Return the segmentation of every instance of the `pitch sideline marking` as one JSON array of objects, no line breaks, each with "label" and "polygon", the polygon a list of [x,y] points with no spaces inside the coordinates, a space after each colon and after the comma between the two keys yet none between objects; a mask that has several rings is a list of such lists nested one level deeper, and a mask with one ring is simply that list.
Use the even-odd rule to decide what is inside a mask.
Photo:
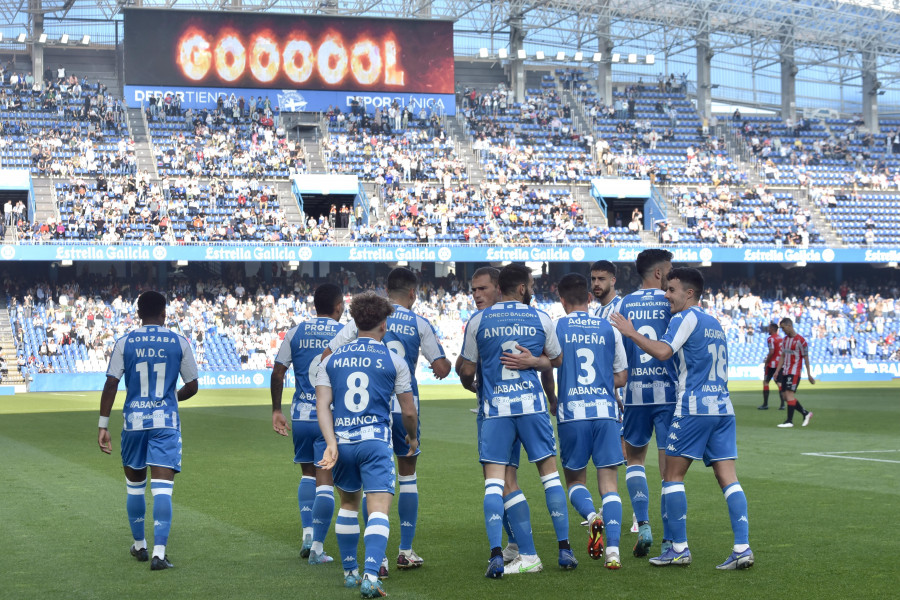
[{"label": "pitch sideline marking", "polygon": [[900,464],[900,460],[881,459],[853,456],[847,456],[851,454],[876,453],[891,453],[900,452],[900,450],[862,450],[858,451],[821,452],[815,453],[802,453],[802,455],[844,459],[865,461],[896,464]]}]

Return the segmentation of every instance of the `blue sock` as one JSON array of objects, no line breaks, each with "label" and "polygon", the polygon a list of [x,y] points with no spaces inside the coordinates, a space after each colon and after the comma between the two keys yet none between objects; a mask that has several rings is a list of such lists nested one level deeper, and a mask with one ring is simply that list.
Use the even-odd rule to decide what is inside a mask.
[{"label": "blue sock", "polygon": [[367,525],[368,519],[367,499],[364,493],[361,504],[361,509],[363,521],[363,526]]},{"label": "blue sock", "polygon": [[399,476],[398,503],[398,512],[400,523],[400,539],[399,550],[411,550],[416,530],[419,500],[416,481],[416,474],[408,476]]},{"label": "blue sock", "polygon": [[669,527],[673,542],[677,544],[687,544],[686,530],[687,510],[687,501],[683,482],[663,482],[663,494],[667,512],[669,516]]},{"label": "blue sock", "polygon": [[146,488],[146,479],[140,482],[133,482],[126,479],[127,490],[126,507],[128,517],[133,537],[136,543],[145,541],[145,528],[144,524],[145,520],[146,506],[145,492]]},{"label": "blue sock", "polygon": [[373,512],[370,516],[365,529],[364,539],[365,551],[365,564],[364,569],[365,573],[370,575],[377,579],[382,562],[385,557],[389,533],[389,520],[386,514],[378,512]]},{"label": "blue sock", "polygon": [[618,547],[621,535],[622,511],[622,505],[620,496],[616,493],[609,493],[602,496],[602,513],[606,534],[606,545]]},{"label": "blue sock", "polygon": [[345,572],[358,571],[357,555],[360,532],[360,526],[358,516],[358,512],[347,510],[343,508],[339,510],[335,525],[335,530],[336,538],[343,568]]},{"label": "blue sock", "polygon": [[665,500],[662,494],[662,489],[661,487],[660,506],[660,511],[663,528],[663,540],[672,540],[672,533],[669,525],[668,518],[668,512],[667,512]]},{"label": "blue sock", "polygon": [[640,523],[649,521],[649,490],[644,467],[636,465],[626,467],[626,484],[634,513],[637,520]]},{"label": "blue sock", "polygon": [[[508,543],[517,545],[516,539],[513,531],[510,524],[508,514],[504,507],[503,520],[503,527],[507,534]],[[504,497],[504,501],[505,501],[507,497]]]},{"label": "blue sock", "polygon": [[485,479],[485,494],[483,504],[484,516],[487,535],[490,548],[500,548],[502,541],[503,485],[503,479]]},{"label": "blue sock", "polygon": [[[154,542],[154,556],[165,557],[165,548],[170,531],[172,518],[172,495],[174,482],[169,480],[151,479],[151,492],[153,496]],[[162,547],[162,556],[159,556],[158,548]]]},{"label": "blue sock", "polygon": [[312,528],[312,507],[316,492],[315,477],[302,476],[298,486],[298,502],[300,513],[302,527],[305,535],[306,531]]},{"label": "blue sock", "polygon": [[530,510],[526,498],[521,490],[517,490],[503,498],[504,504],[504,508],[508,517],[510,528],[515,537],[520,553],[528,555],[532,555],[536,554],[531,527],[530,514]]},{"label": "blue sock", "polygon": [[749,529],[748,512],[746,496],[740,484],[736,481],[722,490],[724,494],[728,507],[731,524],[734,535],[734,544],[737,545],[749,544]]},{"label": "blue sock", "polygon": [[592,498],[588,489],[582,484],[575,484],[569,488],[568,496],[572,505],[583,519],[590,519],[592,515],[596,514],[596,510]]},{"label": "blue sock", "polygon": [[569,539],[568,522],[568,509],[566,501],[566,496],[561,484],[558,471],[553,473],[540,478],[545,488],[545,497],[547,506],[558,541],[565,541]]},{"label": "blue sock", "polygon": [[333,490],[333,486],[323,486],[316,487],[316,493],[312,508],[313,542],[324,542],[331,524],[335,504]]}]

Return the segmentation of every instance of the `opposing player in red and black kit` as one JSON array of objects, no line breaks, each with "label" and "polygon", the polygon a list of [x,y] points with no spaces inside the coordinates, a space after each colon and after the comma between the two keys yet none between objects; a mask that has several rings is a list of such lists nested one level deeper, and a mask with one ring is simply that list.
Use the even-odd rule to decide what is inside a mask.
[{"label": "opposing player in red and black kit", "polygon": [[808,426],[813,413],[804,409],[796,398],[795,394],[801,377],[803,365],[805,362],[808,379],[812,385],[816,382],[811,373],[807,341],[795,331],[792,319],[786,317],[780,321],[780,326],[786,336],[783,341],[782,348],[782,354],[775,372],[776,379],[780,376],[782,393],[787,405],[787,418],[784,423],[780,423],[777,427],[786,428],[793,427],[792,421],[795,410],[800,412],[804,416],[802,426]]},{"label": "opposing player in red and black kit", "polygon": [[[770,379],[772,380],[778,366],[781,355],[783,338],[778,335],[778,325],[771,322],[768,326],[768,334],[767,341],[768,353],[764,362],[763,404],[758,407],[759,410],[768,410],[769,386]],[[785,406],[785,400],[781,388],[781,384],[779,379],[775,377],[775,382],[778,388],[781,401],[779,410],[783,410]]]}]

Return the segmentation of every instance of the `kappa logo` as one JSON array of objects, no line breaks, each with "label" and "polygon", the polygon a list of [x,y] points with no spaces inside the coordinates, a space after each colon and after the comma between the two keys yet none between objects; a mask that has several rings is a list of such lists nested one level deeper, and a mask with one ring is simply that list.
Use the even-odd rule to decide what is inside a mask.
[{"label": "kappa logo", "polygon": [[743,521],[744,522],[748,522],[747,516],[743,515],[738,519],[739,522]]},{"label": "kappa logo", "polygon": [[677,450],[675,446],[671,444],[670,443],[667,447],[667,449],[668,451],[677,452]]},{"label": "kappa logo", "polygon": [[370,556],[366,558],[366,563],[376,563],[379,561],[377,561],[372,557]]},{"label": "kappa logo", "polygon": [[162,522],[158,521],[160,520],[155,520],[154,523],[154,527],[161,526],[162,526]]},{"label": "kappa logo", "polygon": [[493,514],[492,514],[488,521],[491,522],[495,520],[502,520],[502,517],[499,515],[495,513]]},{"label": "kappa logo", "polygon": [[614,525],[620,525],[620,523],[616,520],[610,520],[607,524],[607,526]]},{"label": "kappa logo", "polygon": [[675,433],[674,432],[670,432],[669,436],[668,436],[670,440],[678,441],[678,439]]},{"label": "kappa logo", "polygon": [[305,506],[301,509],[301,512],[310,512],[312,511],[311,507]]},{"label": "kappa logo", "polygon": [[557,511],[553,511],[550,516],[553,518],[558,518],[563,516],[563,514]]},{"label": "kappa logo", "polygon": [[686,514],[684,514],[677,520],[685,520],[687,519]]},{"label": "kappa logo", "polygon": [[314,519],[313,521],[313,525],[319,524],[323,524],[323,521],[319,519]]},{"label": "kappa logo", "polygon": [[137,523],[142,523],[145,521],[144,517],[139,517],[132,522]]},{"label": "kappa logo", "polygon": [[671,424],[671,428],[675,429],[679,429],[681,428],[679,423],[678,422],[674,422]]},{"label": "kappa logo", "polygon": [[401,527],[410,527],[414,526],[408,521],[405,521],[401,522]]},{"label": "kappa logo", "polygon": [[352,563],[356,561],[356,557],[351,556],[347,556],[342,559],[344,563]]},{"label": "kappa logo", "polygon": [[635,492],[634,499],[647,499],[647,496],[641,491]]}]

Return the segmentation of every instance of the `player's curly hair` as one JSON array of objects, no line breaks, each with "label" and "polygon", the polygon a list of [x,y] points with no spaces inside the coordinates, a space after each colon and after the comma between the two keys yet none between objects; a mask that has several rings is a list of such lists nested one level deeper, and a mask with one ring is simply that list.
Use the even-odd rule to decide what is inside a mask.
[{"label": "player's curly hair", "polygon": [[374,329],[384,322],[393,311],[393,307],[387,299],[378,295],[373,292],[364,292],[353,296],[350,308],[350,313],[359,331],[370,331]]}]

